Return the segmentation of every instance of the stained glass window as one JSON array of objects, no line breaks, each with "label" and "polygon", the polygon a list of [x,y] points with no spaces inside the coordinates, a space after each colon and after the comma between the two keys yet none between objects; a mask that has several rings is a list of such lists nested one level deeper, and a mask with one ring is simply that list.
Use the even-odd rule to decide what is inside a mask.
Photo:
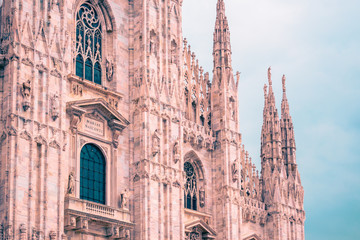
[{"label": "stained glass window", "polygon": [[197,210],[197,178],[194,167],[193,166],[190,162],[185,162],[184,165],[184,170],[186,174],[186,179],[184,197],[184,207],[189,209],[196,210]]},{"label": "stained glass window", "polygon": [[76,18],[76,75],[87,80],[94,82],[101,85],[101,78],[102,74],[101,70],[102,56],[102,33],[101,24],[98,17],[97,13],[93,6],[88,3],[85,3],[81,5]]},{"label": "stained glass window", "polygon": [[105,159],[99,148],[92,144],[86,144],[82,149],[80,155],[80,198],[102,204],[105,204],[105,188],[106,164]]}]

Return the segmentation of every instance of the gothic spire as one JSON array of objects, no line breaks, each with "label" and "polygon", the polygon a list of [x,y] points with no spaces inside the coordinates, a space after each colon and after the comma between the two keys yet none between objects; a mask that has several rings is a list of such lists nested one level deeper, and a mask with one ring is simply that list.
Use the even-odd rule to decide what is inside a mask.
[{"label": "gothic spire", "polygon": [[266,91],[266,84],[264,88],[265,105],[264,103],[263,120],[262,134],[261,141],[262,141],[261,146],[261,156],[263,160],[269,160],[273,168],[275,165],[279,166],[282,157],[281,150],[281,139],[280,124],[278,112],[275,103],[275,98],[272,87],[271,68],[270,66],[268,69],[268,82],[269,86],[268,93]]},{"label": "gothic spire", "polygon": [[213,48],[214,66],[214,70],[218,68],[224,69],[225,68],[231,68],[231,55],[230,34],[229,27],[227,18],[225,14],[225,5],[224,0],[218,0],[217,5],[217,10],[215,26],[214,37]]},{"label": "gothic spire", "polygon": [[294,134],[293,124],[291,116],[289,110],[289,105],[286,94],[286,78],[284,74],[282,80],[283,93],[283,97],[281,107],[281,128],[282,142],[283,156],[285,164],[288,168],[288,174],[289,174],[294,171],[295,171],[296,159],[296,150]]}]

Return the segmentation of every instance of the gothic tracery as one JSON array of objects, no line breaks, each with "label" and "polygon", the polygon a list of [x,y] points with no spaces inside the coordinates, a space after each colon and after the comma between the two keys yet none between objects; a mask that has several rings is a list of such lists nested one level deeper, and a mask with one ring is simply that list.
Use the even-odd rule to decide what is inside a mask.
[{"label": "gothic tracery", "polygon": [[102,71],[102,29],[100,20],[98,15],[94,7],[90,3],[86,2],[81,5],[78,11],[76,19],[76,75],[87,80],[94,82],[101,85]]}]

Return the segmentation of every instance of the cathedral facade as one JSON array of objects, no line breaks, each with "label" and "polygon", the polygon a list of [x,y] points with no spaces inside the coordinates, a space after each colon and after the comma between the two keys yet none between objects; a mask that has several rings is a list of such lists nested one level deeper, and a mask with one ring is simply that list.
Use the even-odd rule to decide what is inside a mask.
[{"label": "cathedral facade", "polygon": [[45,240],[65,239],[198,240],[207,239],[230,240],[303,240],[305,215],[303,206],[304,192],[297,167],[294,131],[285,89],[285,76],[283,76],[283,96],[280,115],[276,109],[270,67],[268,71],[268,85],[264,87],[264,119],[261,136],[261,172],[257,171],[242,142],[239,126],[238,89],[240,74],[233,72],[229,28],[225,12],[224,0],[218,0],[213,45],[213,67],[211,75],[201,67],[182,33],[182,0],[3,0],[0,9],[0,239]]}]

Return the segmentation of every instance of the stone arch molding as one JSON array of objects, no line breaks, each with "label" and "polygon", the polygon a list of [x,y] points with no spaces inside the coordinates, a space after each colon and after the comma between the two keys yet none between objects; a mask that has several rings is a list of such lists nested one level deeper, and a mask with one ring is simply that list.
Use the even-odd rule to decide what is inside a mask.
[{"label": "stone arch molding", "polygon": [[192,150],[185,154],[184,159],[184,163],[186,162],[190,162],[195,168],[196,173],[198,174],[199,180],[201,180],[201,181],[205,179],[205,176],[204,167],[200,159],[196,153]]},{"label": "stone arch molding", "polygon": [[104,24],[105,28],[107,32],[112,32],[117,29],[116,24],[115,17],[112,10],[111,6],[108,0],[75,0],[73,4],[73,8],[71,9],[75,9],[72,14],[75,19],[76,15],[80,7],[83,3],[87,2],[93,5],[98,14],[100,19]]}]

